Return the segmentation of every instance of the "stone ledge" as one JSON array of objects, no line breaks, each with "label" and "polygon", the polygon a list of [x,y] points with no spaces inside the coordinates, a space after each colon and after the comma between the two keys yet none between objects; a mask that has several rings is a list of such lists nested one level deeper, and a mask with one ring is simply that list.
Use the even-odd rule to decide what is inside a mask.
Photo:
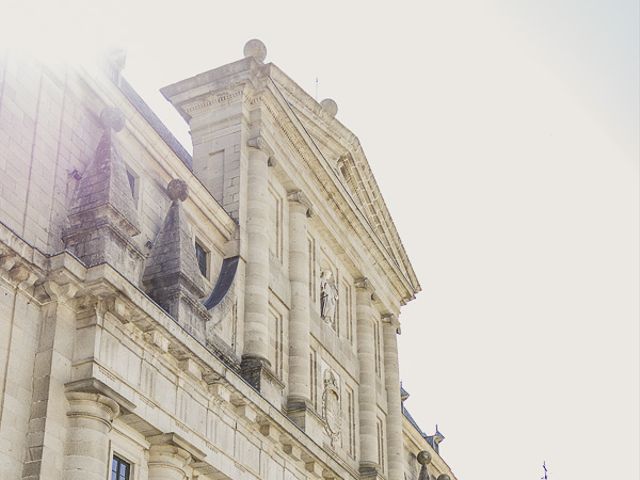
[{"label": "stone ledge", "polygon": [[[305,452],[309,452],[315,463],[320,463],[324,472],[333,472],[340,478],[348,478],[356,475],[351,468],[325,451],[316,441],[306,435],[287,417],[277,408],[260,395],[232,368],[226,365],[211,352],[183,329],[143,292],[107,264],[103,264],[87,269],[84,293],[89,294],[92,288],[98,288],[103,295],[106,291],[119,292],[136,312],[131,323],[142,331],[156,330],[169,341],[168,354],[179,356],[178,360],[190,357],[202,370],[205,378],[213,377],[231,391],[233,398],[241,398],[254,409],[257,417],[270,417],[279,430],[291,438],[293,444]],[[105,377],[105,385],[115,390],[109,383],[109,378]],[[207,445],[207,440],[201,437],[202,444]],[[205,390],[204,395],[208,396],[209,392]],[[145,423],[148,419],[140,418]],[[114,377],[113,382],[119,381]]]}]

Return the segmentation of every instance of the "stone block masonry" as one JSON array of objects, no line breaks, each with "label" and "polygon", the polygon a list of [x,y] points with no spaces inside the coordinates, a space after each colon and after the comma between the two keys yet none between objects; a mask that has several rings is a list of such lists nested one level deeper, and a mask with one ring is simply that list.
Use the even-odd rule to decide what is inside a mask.
[{"label": "stone block masonry", "polygon": [[113,461],[128,480],[302,480],[418,479],[424,469],[441,480],[456,478],[407,413],[400,396],[397,344],[400,308],[421,290],[355,135],[339,122],[337,104],[328,98],[318,103],[275,65],[267,62],[264,43],[251,39],[241,59],[160,90],[189,124],[194,149],[191,158],[123,77],[124,52],[109,52],[95,73],[70,65],[56,67],[10,53],[0,55],[0,479],[111,479]]}]

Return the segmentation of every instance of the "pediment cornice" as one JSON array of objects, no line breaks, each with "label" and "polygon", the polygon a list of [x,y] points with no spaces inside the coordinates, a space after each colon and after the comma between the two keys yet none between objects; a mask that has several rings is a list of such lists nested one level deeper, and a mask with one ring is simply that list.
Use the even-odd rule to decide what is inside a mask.
[{"label": "pediment cornice", "polygon": [[[336,168],[329,163],[310,136],[305,135],[305,129],[298,118],[289,110],[285,98],[279,98],[278,92],[271,90],[274,95],[264,95],[262,104],[266,114],[261,117],[264,123],[269,117],[277,131],[271,135],[285,139],[294,156],[304,162],[305,166],[315,179],[313,188],[322,192],[324,198],[320,203],[328,203],[327,209],[340,213],[345,222],[355,230],[355,238],[360,238],[366,251],[374,257],[373,263],[378,267],[386,265],[383,269],[394,285],[398,296],[405,302],[411,299],[419,289],[419,285],[410,278],[394,258],[391,252],[376,233],[370,221],[364,214],[339,178]],[[394,277],[389,277],[389,272],[395,272]],[[327,219],[332,218],[330,214]]]},{"label": "pediment cornice", "polygon": [[[334,117],[335,112],[320,105],[274,64],[263,64],[250,57],[165,87],[161,91],[187,120],[232,104],[239,104],[238,114],[244,114],[264,123],[267,117],[271,117],[278,136],[283,138],[294,155],[304,163],[316,179],[314,187],[324,192],[322,202],[326,202],[355,228],[357,235],[374,258],[375,266],[395,275],[384,274],[392,280],[403,302],[412,299],[420,287],[368,164],[357,137]],[[351,159],[354,183],[348,184],[341,175],[337,160],[342,157]],[[192,129],[199,128],[197,124],[191,124]]]},{"label": "pediment cornice", "polygon": [[[359,210],[395,266],[409,282],[414,292],[420,291],[419,284],[394,224],[357,137],[328,113],[313,99],[275,66],[271,65],[271,76],[274,82],[274,97],[282,96],[281,100],[291,109],[293,116],[301,125],[294,127],[302,134],[307,134],[318,161],[326,163],[333,174],[333,180],[342,188],[341,194],[353,202],[352,208]],[[340,171],[341,164],[351,161],[353,175],[351,184],[341,177]]]}]

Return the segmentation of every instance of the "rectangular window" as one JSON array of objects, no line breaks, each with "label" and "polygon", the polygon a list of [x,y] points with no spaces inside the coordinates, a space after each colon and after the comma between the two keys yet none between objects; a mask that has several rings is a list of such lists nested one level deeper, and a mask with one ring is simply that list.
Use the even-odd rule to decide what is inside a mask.
[{"label": "rectangular window", "polygon": [[118,456],[114,455],[112,459],[111,480],[130,480],[131,465],[127,462]]},{"label": "rectangular window", "polygon": [[127,166],[126,169],[127,178],[130,189],[134,203],[137,209],[139,206],[139,179],[135,172]]},{"label": "rectangular window", "polygon": [[195,244],[195,249],[196,257],[199,269],[202,275],[206,278],[208,278],[209,270],[208,265],[209,267],[209,251],[202,245],[200,241],[196,239]]}]

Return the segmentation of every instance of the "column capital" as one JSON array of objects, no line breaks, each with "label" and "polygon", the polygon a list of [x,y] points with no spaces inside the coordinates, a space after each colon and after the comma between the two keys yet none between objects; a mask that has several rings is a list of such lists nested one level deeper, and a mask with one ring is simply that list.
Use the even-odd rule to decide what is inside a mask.
[{"label": "column capital", "polygon": [[274,151],[272,147],[268,143],[263,136],[257,135],[247,140],[247,146],[260,152],[265,156],[268,164],[268,166],[275,166]]},{"label": "column capital", "polygon": [[32,287],[39,278],[37,270],[31,265],[25,261],[17,254],[10,251],[5,252],[0,249],[0,277],[4,277],[8,279],[11,284],[20,288],[24,289]]},{"label": "column capital", "polygon": [[395,329],[397,334],[400,334],[400,322],[397,315],[396,315],[392,313],[386,313],[381,316],[382,323],[386,325]]},{"label": "column capital", "polygon": [[73,417],[86,417],[95,419],[105,424],[110,430],[113,420],[120,414],[120,409],[118,403],[110,398],[98,393],[72,391],[65,393],[69,402],[69,409],[66,416]]},{"label": "column capital", "polygon": [[192,461],[192,457],[190,453],[184,449],[175,445],[167,444],[159,444],[157,445],[151,445],[149,449],[149,456],[148,465],[150,470],[156,470],[174,472],[169,475],[164,477],[173,479],[176,473],[178,478],[183,479],[188,475],[187,468]]},{"label": "column capital", "polygon": [[306,194],[305,194],[300,190],[294,190],[287,193],[287,197],[290,203],[297,203],[307,208],[306,214],[309,218],[313,216],[313,207],[309,199]]},{"label": "column capital", "polygon": [[52,300],[58,303],[65,304],[70,304],[80,289],[80,285],[76,282],[56,279],[48,279],[43,284],[44,289]]},{"label": "column capital", "polygon": [[168,433],[160,434],[147,437],[147,440],[151,446],[151,448],[158,447],[171,447],[179,450],[178,455],[182,457],[187,456],[191,459],[201,461],[206,457],[206,454],[201,450],[196,447],[180,435],[174,432],[170,432]]},{"label": "column capital", "polygon": [[374,294],[374,290],[373,286],[370,281],[367,277],[362,277],[360,278],[355,280],[355,287],[358,289],[363,289],[367,291],[373,295]]}]

